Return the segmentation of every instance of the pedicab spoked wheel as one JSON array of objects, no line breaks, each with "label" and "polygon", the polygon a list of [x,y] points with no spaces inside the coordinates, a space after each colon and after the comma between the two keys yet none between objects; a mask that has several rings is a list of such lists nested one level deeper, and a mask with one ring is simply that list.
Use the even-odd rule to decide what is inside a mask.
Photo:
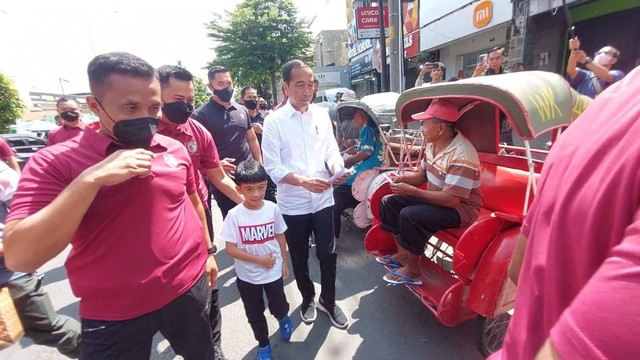
[{"label": "pedicab spoked wheel", "polygon": [[502,347],[511,316],[509,313],[505,313],[493,318],[483,318],[483,324],[480,345],[480,351],[484,356],[488,356],[496,352]]}]

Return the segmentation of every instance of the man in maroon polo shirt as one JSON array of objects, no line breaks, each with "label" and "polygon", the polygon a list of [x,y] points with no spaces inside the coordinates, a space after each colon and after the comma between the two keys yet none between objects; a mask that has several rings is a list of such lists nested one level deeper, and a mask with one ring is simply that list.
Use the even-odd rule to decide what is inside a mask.
[{"label": "man in maroon polo shirt", "polygon": [[21,170],[17,160],[16,154],[5,139],[0,138],[0,160],[4,161],[11,168],[19,174],[21,173]]},{"label": "man in maroon polo shirt", "polygon": [[80,118],[80,107],[76,101],[64,96],[57,100],[57,111],[63,122],[62,126],[49,132],[47,136],[48,146],[63,142],[81,135],[85,130],[86,127]]},{"label": "man in maroon polo shirt", "polygon": [[[215,187],[236,203],[244,202],[243,196],[239,193],[233,180],[227,176],[221,165],[215,143],[210,133],[199,123],[189,118],[194,108],[195,96],[195,89],[193,81],[193,76],[188,70],[176,65],[165,65],[157,69],[160,83],[163,103],[162,114],[159,125],[158,133],[173,138],[185,146],[194,165],[196,182],[202,202],[206,205],[210,195],[204,180],[203,176],[207,176]],[[221,360],[225,358],[221,349],[221,319],[218,289],[212,289],[210,316],[215,355],[215,360]],[[207,217],[207,221],[210,237],[214,238],[211,209],[204,205]]]},{"label": "man in maroon polo shirt", "polygon": [[89,63],[88,71],[91,94],[86,102],[100,120],[99,132],[87,131],[77,138],[41,150],[33,156],[26,167],[16,192],[5,230],[4,248],[6,265],[10,270],[31,272],[72,244],[66,265],[71,288],[80,301],[79,311],[82,325],[80,359],[149,359],[153,335],[159,331],[168,339],[176,353],[187,359],[212,359],[214,355],[208,316],[210,297],[209,285],[216,286],[217,267],[213,256],[207,256],[207,247],[211,247],[210,238],[204,228],[205,216],[195,183],[192,163],[186,148],[177,141],[155,133],[162,101],[160,86],[154,69],[146,61],[127,53],[118,52],[99,55]]}]

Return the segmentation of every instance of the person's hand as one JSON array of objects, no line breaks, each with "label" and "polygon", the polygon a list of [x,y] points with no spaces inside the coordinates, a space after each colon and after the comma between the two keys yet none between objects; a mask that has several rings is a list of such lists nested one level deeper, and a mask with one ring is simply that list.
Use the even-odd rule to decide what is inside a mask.
[{"label": "person's hand", "polygon": [[572,51],[571,56],[574,57],[575,60],[581,64],[584,64],[586,61],[587,57],[588,57],[584,51],[580,50],[574,50],[576,51]]},{"label": "person's hand", "polygon": [[288,267],[286,263],[283,263],[282,270],[282,277],[283,279],[287,279],[289,276],[289,271]]},{"label": "person's hand", "polygon": [[155,154],[147,150],[141,149],[136,149],[132,150],[120,150],[115,152],[102,161],[87,169],[86,173],[90,174],[96,181],[96,183],[102,186],[109,185],[115,185],[128,180],[136,176],[145,177],[150,174],[151,164]]},{"label": "person's hand", "polygon": [[273,254],[269,254],[267,255],[259,256],[259,257],[257,264],[269,269],[273,268],[276,262],[276,258]]},{"label": "person's hand", "polygon": [[417,188],[411,185],[404,183],[402,183],[394,182],[390,184],[390,188],[391,188],[393,194],[400,195],[408,195],[415,196],[415,195]]},{"label": "person's hand", "polygon": [[217,263],[213,254],[212,254],[208,256],[206,263],[206,272],[210,288],[213,289],[217,286],[218,276],[218,268]]},{"label": "person's hand", "polygon": [[230,175],[234,175],[235,174],[236,166],[232,164],[236,160],[233,158],[226,158],[220,161],[221,165],[226,173]]},{"label": "person's hand", "polygon": [[355,146],[353,146],[345,150],[345,153],[349,155],[355,155],[357,154],[357,150]]},{"label": "person's hand", "polygon": [[253,129],[256,134],[262,134],[263,132],[263,126],[259,123],[253,123],[252,126]]},{"label": "person's hand", "polygon": [[355,140],[353,139],[348,139],[342,142],[343,146],[343,147],[347,148],[351,147],[355,145]]},{"label": "person's hand", "polygon": [[474,76],[478,76],[488,69],[488,64],[484,62],[478,62],[474,71]]},{"label": "person's hand", "polygon": [[351,173],[347,173],[340,177],[334,180],[333,185],[340,185],[346,181],[351,175]]},{"label": "person's hand", "polygon": [[390,183],[395,183],[397,184],[406,182],[403,175],[398,175],[394,177],[396,178],[389,177],[393,181]]},{"label": "person's hand", "polygon": [[573,51],[581,49],[580,48],[580,41],[578,37],[576,35],[576,37],[569,40],[569,50]]},{"label": "person's hand", "polygon": [[308,179],[303,182],[302,186],[307,190],[314,193],[321,193],[331,187],[331,186],[327,181],[320,179],[315,178],[313,179]]}]

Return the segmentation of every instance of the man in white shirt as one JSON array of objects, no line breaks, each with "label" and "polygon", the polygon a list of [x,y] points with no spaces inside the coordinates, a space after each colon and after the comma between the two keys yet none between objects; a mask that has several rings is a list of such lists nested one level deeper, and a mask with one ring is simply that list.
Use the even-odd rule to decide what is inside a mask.
[{"label": "man in white shirt", "polygon": [[[316,317],[315,288],[309,276],[308,261],[309,254],[308,243],[310,234],[313,233],[317,248],[316,254],[320,263],[322,288],[318,304],[319,309],[328,314],[333,324],[338,328],[347,329],[348,319],[335,301],[336,259],[332,212],[334,203],[332,185],[327,181],[331,175],[329,170],[335,174],[345,167],[333,134],[332,124],[327,112],[318,107],[309,106],[313,99],[314,87],[314,79],[312,70],[300,60],[292,60],[283,66],[283,81],[285,90],[289,97],[289,102],[265,118],[262,146],[265,168],[278,187],[277,196],[278,203],[288,228],[285,234],[289,248],[295,277],[298,288],[302,295],[301,316],[304,323],[312,323]],[[347,174],[333,183],[338,185],[347,179]]]}]

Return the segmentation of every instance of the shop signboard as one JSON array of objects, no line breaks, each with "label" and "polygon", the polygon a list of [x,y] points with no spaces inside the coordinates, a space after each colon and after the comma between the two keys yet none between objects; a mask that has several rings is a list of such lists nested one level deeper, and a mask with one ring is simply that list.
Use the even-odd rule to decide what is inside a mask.
[{"label": "shop signboard", "polygon": [[[357,39],[371,39],[380,37],[379,13],[379,9],[376,5],[375,7],[356,7],[356,17]],[[388,36],[389,32],[389,18],[388,7],[384,5],[384,20],[385,36]]]},{"label": "shop signboard", "polygon": [[[420,22],[422,23],[420,31],[420,50],[430,50],[455,40],[463,38],[473,34],[511,21],[513,13],[513,6],[510,0],[488,0],[469,2],[470,1],[449,0],[445,1],[425,1],[420,8]],[[435,13],[428,13],[429,7]]]}]

